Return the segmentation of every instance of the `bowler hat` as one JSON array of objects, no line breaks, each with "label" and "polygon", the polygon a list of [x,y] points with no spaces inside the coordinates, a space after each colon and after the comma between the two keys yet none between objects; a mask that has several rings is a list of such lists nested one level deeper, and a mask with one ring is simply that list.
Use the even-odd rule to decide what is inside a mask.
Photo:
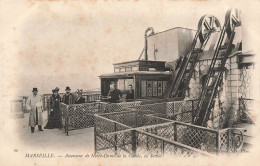
[{"label": "bowler hat", "polygon": [[32,92],[37,91],[38,91],[37,88],[33,88]]},{"label": "bowler hat", "polygon": [[56,92],[54,91],[58,92],[59,90],[59,88],[57,87],[54,89],[52,89],[52,92]]},{"label": "bowler hat", "polygon": [[67,86],[65,90],[71,90],[69,86]]}]

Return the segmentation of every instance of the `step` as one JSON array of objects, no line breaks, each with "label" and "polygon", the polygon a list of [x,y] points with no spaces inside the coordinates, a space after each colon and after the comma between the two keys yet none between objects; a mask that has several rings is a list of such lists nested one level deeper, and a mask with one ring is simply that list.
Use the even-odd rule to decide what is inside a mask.
[{"label": "step", "polygon": [[187,71],[186,69],[184,73],[189,73],[191,71],[187,69]]},{"label": "step", "polygon": [[222,45],[224,46],[220,46],[219,49],[219,50],[223,50],[227,49],[227,45]]},{"label": "step", "polygon": [[198,48],[194,48],[193,53],[202,53],[204,51],[202,49]]},{"label": "step", "polygon": [[212,86],[205,86],[204,88],[208,90],[213,90],[214,87]]},{"label": "step", "polygon": [[[220,72],[218,71],[222,71],[222,67],[216,67],[212,68],[212,70],[216,71]],[[226,68],[226,67],[223,68],[225,72]]]}]

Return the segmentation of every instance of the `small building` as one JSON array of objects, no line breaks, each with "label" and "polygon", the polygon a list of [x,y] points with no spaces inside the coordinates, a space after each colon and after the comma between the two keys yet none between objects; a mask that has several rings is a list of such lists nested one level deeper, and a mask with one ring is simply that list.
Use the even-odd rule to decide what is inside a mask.
[{"label": "small building", "polygon": [[101,95],[106,96],[110,89],[110,83],[115,82],[119,90],[124,93],[128,90],[128,86],[132,84],[134,91],[134,99],[157,98],[162,98],[165,88],[166,90],[167,83],[170,78],[171,74],[165,67],[165,62],[161,61],[153,61],[137,60],[133,61],[118,63],[114,64],[114,73],[108,74],[104,74],[100,76],[101,82]]},{"label": "small building", "polygon": [[176,27],[162,32],[154,33],[152,28],[145,30],[152,30],[152,34],[148,35],[145,34],[145,46],[144,51],[145,55],[143,59],[125,62],[117,63],[114,64],[114,73],[108,74],[104,74],[99,76],[101,80],[101,95],[106,96],[109,91],[111,82],[116,82],[118,88],[121,92],[125,93],[129,85],[133,85],[135,99],[163,98],[164,92],[167,87],[167,84],[170,79],[172,74],[170,71],[170,69],[165,67],[166,61],[173,61],[179,57],[184,55],[188,53],[194,37],[196,31],[194,30],[180,27]]}]

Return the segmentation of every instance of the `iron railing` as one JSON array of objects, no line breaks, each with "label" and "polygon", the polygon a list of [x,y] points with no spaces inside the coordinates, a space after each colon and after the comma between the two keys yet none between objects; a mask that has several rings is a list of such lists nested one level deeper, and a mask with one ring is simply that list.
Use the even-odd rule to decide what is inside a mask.
[{"label": "iron railing", "polygon": [[[79,104],[65,105],[64,103],[60,103],[61,114],[64,124],[64,130],[68,135],[68,131],[72,130],[85,128],[94,126],[94,122],[93,115],[96,114],[104,113],[123,112],[134,109],[135,110],[145,110],[149,111],[158,116],[171,119],[178,120],[189,123],[192,122],[194,111],[193,112],[194,107],[194,103],[197,100],[189,100],[185,101],[175,101],[164,103],[141,105],[143,101],[139,101],[120,103],[112,103],[98,102]],[[146,119],[139,119],[141,120],[134,123],[149,123],[148,118],[151,118],[146,116]],[[128,121],[131,119],[126,119],[123,117],[120,118],[126,120],[124,121]],[[49,107],[47,104],[48,111],[49,113]]]},{"label": "iron railing", "polygon": [[240,97],[242,98],[239,98],[239,111],[238,116],[239,122],[255,123],[254,122],[254,121],[251,116],[251,111],[253,110],[251,110],[254,104],[254,100],[252,99],[244,98]]},{"label": "iron railing", "polygon": [[[96,153],[121,153],[137,154],[144,153],[150,153],[160,155],[164,155],[165,150],[167,153],[179,154],[177,149],[179,148],[182,153],[186,154],[185,149],[188,154],[193,154],[193,149],[196,149],[196,153],[204,152],[214,154],[240,151],[243,144],[242,139],[236,139],[239,138],[243,138],[242,132],[237,132],[237,130],[242,131],[242,129],[228,129],[216,130],[190,124],[171,120],[158,117],[152,114],[152,111],[147,111],[133,110],[131,111],[95,115],[95,124],[94,128],[95,134],[95,149]],[[167,142],[167,146],[163,143]],[[166,146],[169,149],[165,149]]]}]

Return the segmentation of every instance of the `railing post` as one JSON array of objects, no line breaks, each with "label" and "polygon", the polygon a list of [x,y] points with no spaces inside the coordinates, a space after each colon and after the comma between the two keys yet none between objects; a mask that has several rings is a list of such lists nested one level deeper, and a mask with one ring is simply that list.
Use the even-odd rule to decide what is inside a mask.
[{"label": "railing post", "polygon": [[97,151],[97,143],[96,140],[97,142],[96,137],[96,133],[97,135],[96,130],[96,124],[95,120],[96,122],[96,118],[94,115],[93,119],[94,117],[94,152],[96,155]]},{"label": "railing post", "polygon": [[133,155],[136,155],[136,148],[137,150],[136,141],[137,143],[136,136],[136,131],[134,130],[131,131],[132,139],[132,149]]},{"label": "railing post", "polygon": [[[115,155],[117,155],[117,134],[115,134],[114,139],[114,145],[115,151]],[[116,133],[117,129],[117,125],[115,121],[114,123],[114,130]]]},{"label": "railing post", "polygon": [[192,125],[194,121],[194,100],[190,100],[192,101]]},{"label": "railing post", "polygon": [[220,148],[220,131],[217,131],[216,134],[216,153],[219,154]]},{"label": "railing post", "polygon": [[68,118],[68,105],[66,105],[66,121],[65,125],[66,127],[65,128],[67,129],[65,130],[67,135],[68,137],[68,123],[69,125]]},{"label": "railing post", "polygon": [[164,154],[164,150],[165,142],[162,140],[161,150],[162,156],[163,158]]},{"label": "railing post", "polygon": [[137,110],[135,113],[135,127],[138,127],[138,121]]},{"label": "railing post", "polygon": [[174,141],[178,142],[177,141],[177,128],[176,123],[177,122],[173,123],[174,127]]}]

